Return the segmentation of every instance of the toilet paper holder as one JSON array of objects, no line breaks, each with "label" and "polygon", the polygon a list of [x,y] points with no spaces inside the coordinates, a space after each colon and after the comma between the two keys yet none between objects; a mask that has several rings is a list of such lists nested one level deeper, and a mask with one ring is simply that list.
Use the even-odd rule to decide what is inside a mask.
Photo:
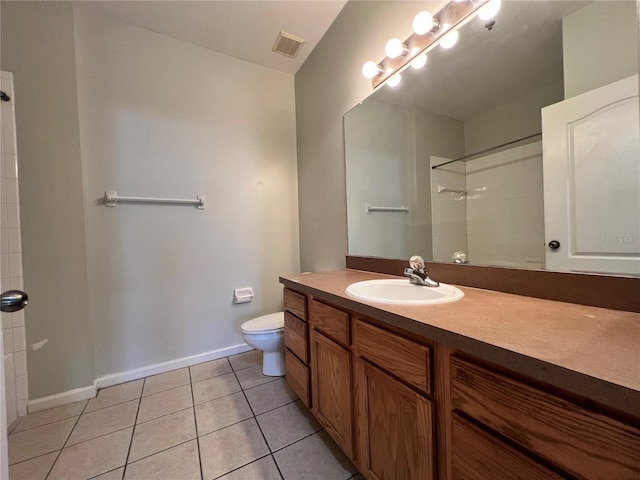
[{"label": "toilet paper holder", "polygon": [[255,295],[251,287],[247,287],[241,288],[234,289],[234,304],[247,303],[251,302]]}]

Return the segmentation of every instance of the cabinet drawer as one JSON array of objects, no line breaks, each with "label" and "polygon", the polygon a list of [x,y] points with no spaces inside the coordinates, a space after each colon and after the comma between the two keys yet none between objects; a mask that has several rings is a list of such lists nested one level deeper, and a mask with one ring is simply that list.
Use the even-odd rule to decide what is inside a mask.
[{"label": "cabinet drawer", "polygon": [[309,320],[311,326],[319,330],[332,339],[345,345],[350,345],[349,324],[349,314],[312,299],[309,308],[310,311]]},{"label": "cabinet drawer", "polygon": [[295,292],[286,288],[285,288],[283,293],[284,297],[284,309],[292,313],[301,319],[305,321],[307,320],[307,312],[306,297],[303,295]]},{"label": "cabinet drawer", "polygon": [[303,321],[288,312],[285,312],[285,328],[284,333],[285,347],[289,349],[304,363],[308,365],[309,361],[308,354],[308,337],[307,324]]},{"label": "cabinet drawer", "polygon": [[430,351],[428,347],[366,323],[357,319],[354,323],[354,339],[356,353],[413,386],[426,393],[431,393]]},{"label": "cabinet drawer", "polygon": [[562,480],[560,476],[548,470],[525,455],[454,414],[452,418],[452,446],[453,480]]},{"label": "cabinet drawer", "polygon": [[290,386],[306,406],[310,408],[309,387],[309,369],[294,355],[289,350],[285,350],[285,366],[286,374],[285,379]]},{"label": "cabinet drawer", "polygon": [[570,402],[461,358],[451,357],[451,396],[452,408],[463,412],[525,448],[577,477],[603,480],[640,478],[640,431],[628,425]]}]

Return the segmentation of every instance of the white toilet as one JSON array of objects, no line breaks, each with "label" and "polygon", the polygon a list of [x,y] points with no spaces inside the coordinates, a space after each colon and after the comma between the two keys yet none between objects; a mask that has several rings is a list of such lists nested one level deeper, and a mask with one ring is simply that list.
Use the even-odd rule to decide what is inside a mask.
[{"label": "white toilet", "polygon": [[242,336],[246,343],[255,348],[263,351],[263,374],[269,376],[281,376],[285,374],[284,346],[284,311],[257,317],[246,322],[241,325]]}]

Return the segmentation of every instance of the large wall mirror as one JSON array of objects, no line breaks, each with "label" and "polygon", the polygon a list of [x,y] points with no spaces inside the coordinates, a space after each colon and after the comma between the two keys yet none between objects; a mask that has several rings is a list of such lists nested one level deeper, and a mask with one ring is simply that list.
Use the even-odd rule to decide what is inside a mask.
[{"label": "large wall mirror", "polygon": [[433,261],[452,262],[454,252],[464,252],[470,264],[623,275],[640,275],[640,127],[638,119],[638,20],[635,1],[506,1],[492,23],[475,18],[461,28],[459,42],[451,49],[433,48],[423,70],[404,69],[401,84],[394,88],[383,85],[344,116],[345,134],[349,254],[400,259],[416,254]]}]

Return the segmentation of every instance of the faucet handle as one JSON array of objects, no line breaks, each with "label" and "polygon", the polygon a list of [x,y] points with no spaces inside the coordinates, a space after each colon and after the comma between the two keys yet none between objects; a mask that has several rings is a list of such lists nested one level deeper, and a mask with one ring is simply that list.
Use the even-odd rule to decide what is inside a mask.
[{"label": "faucet handle", "polygon": [[415,255],[409,259],[409,264],[412,269],[419,271],[423,271],[425,267],[424,260],[421,256]]}]

